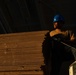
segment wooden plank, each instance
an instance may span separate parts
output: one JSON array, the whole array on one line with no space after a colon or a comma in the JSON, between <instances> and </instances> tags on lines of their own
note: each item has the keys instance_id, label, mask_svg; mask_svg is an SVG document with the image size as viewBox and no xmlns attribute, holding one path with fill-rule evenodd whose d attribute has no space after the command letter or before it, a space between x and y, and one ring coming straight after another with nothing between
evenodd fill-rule
<instances>
[{"instance_id":1,"label":"wooden plank","mask_svg":"<svg viewBox=\"0 0 76 75\"><path fill-rule=\"evenodd\" d=\"M0 72L0 75L43 75L43 72L41 71L31 71L27 72L23 71L18 71L16 72Z\"/></svg>"},{"instance_id":2,"label":"wooden plank","mask_svg":"<svg viewBox=\"0 0 76 75\"><path fill-rule=\"evenodd\" d=\"M4 34L0 35L0 49L8 48L12 48L25 47L30 47L35 46L35 47L39 45L41 45L42 41L43 41L44 35L46 32L47 31L41 31L37 32L30 32L24 33L20 33L16 34L18 33L11 34L7 34L3 35Z\"/></svg>"},{"instance_id":3,"label":"wooden plank","mask_svg":"<svg viewBox=\"0 0 76 75\"><path fill-rule=\"evenodd\" d=\"M9 72L22 71L41 71L41 70L40 66L41 68L40 64L36 64L38 65L18 65L14 66L16 65L8 66L10 65L4 66L0 66L0 72L7 72L11 71Z\"/></svg>"}]
</instances>

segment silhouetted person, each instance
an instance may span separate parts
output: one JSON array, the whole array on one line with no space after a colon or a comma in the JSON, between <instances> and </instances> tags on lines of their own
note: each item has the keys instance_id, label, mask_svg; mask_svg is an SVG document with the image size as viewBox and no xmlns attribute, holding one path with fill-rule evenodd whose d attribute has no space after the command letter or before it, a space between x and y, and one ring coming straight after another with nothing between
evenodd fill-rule
<instances>
[{"instance_id":1,"label":"silhouetted person","mask_svg":"<svg viewBox=\"0 0 76 75\"><path fill-rule=\"evenodd\" d=\"M50 74L49 72L48 74L49 71L45 71L47 72L45 75L59 75L61 66L64 61L71 61L69 60L75 61L74 56L75 55L73 55L71 50L67 50L65 49L65 45L64 45L59 41L62 41L68 44L73 45L75 42L75 38L74 33L70 30L62 30L62 28L64 25L64 20L63 16L59 15L55 15L53 20L54 30L50 31L47 33L46 32L45 38L42 45L42 50L44 58L45 65L48 67L49 67L49 70L51 70ZM68 69L69 71L69 67L68 65ZM69 72L68 73L69 75ZM50 68L51 67L51 69Z\"/></svg>"}]
</instances>

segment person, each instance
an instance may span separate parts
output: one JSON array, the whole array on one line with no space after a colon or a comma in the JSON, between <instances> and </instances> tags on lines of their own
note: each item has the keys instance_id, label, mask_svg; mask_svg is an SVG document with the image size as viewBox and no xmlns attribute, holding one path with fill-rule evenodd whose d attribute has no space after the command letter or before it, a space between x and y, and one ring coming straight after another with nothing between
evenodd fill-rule
<instances>
[{"instance_id":1,"label":"person","mask_svg":"<svg viewBox=\"0 0 76 75\"><path fill-rule=\"evenodd\" d=\"M62 29L64 25L65 21L64 23L64 19L62 15L55 15L54 18L53 22L54 28L55 29L50 32L50 36L53 37L53 36L58 34L62 34L65 39L67 39L67 41L74 42L75 38L76 40L75 35L72 31L73 30L64 30Z\"/></svg>"},{"instance_id":2,"label":"person","mask_svg":"<svg viewBox=\"0 0 76 75\"><path fill-rule=\"evenodd\" d=\"M69 50L65 49L65 45L64 45L59 41L61 41L73 46L76 42L75 43L76 38L74 32L73 34L72 30L67 30L69 29L65 30L64 31L63 27L65 23L64 17L62 15L58 14L54 16L53 22L54 30L48 32L45 36L45 40L43 41L42 50L44 58L44 61L47 66L49 65L49 60L51 60L50 64L52 65L50 65L51 69L50 68L51 71L49 75L59 75L60 73L61 66L64 61L68 61L72 60L72 62L75 61L74 55L73 54L71 50ZM67 70L67 75L69 75L69 73ZM68 69L69 71L69 68Z\"/></svg>"}]
</instances>

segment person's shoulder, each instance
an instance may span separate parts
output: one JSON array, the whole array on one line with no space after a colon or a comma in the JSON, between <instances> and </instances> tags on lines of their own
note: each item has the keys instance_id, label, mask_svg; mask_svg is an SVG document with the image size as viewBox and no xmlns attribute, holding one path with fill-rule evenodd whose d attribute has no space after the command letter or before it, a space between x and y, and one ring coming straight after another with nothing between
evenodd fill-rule
<instances>
[{"instance_id":1,"label":"person's shoulder","mask_svg":"<svg viewBox=\"0 0 76 75\"><path fill-rule=\"evenodd\" d=\"M65 31L69 34L74 32L73 31L69 29Z\"/></svg>"},{"instance_id":2,"label":"person's shoulder","mask_svg":"<svg viewBox=\"0 0 76 75\"><path fill-rule=\"evenodd\" d=\"M49 33L51 37L56 33L55 30L51 30L53 31L49 31L51 32Z\"/></svg>"},{"instance_id":3,"label":"person's shoulder","mask_svg":"<svg viewBox=\"0 0 76 75\"><path fill-rule=\"evenodd\" d=\"M63 32L68 33L74 32L72 30L68 29L64 30L63 31Z\"/></svg>"},{"instance_id":4,"label":"person's shoulder","mask_svg":"<svg viewBox=\"0 0 76 75\"><path fill-rule=\"evenodd\" d=\"M72 35L76 36L75 32L73 30L69 29L68 30L64 30L66 31L64 32L66 36L72 36Z\"/></svg>"}]
</instances>

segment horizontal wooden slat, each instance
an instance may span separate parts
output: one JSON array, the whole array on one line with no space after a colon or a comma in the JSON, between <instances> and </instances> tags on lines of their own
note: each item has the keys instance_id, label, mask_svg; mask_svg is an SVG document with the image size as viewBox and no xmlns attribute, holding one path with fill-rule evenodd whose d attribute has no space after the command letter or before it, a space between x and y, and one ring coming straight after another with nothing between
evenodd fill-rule
<instances>
[{"instance_id":1,"label":"horizontal wooden slat","mask_svg":"<svg viewBox=\"0 0 76 75\"><path fill-rule=\"evenodd\" d=\"M0 72L0 75L43 75L43 72L41 71L36 71L38 72L35 71L31 71L27 72L23 71L25 72L21 71L23 72L19 71L17 72Z\"/></svg>"},{"instance_id":2,"label":"horizontal wooden slat","mask_svg":"<svg viewBox=\"0 0 76 75\"><path fill-rule=\"evenodd\" d=\"M10 34L0 35L0 49L7 48L12 48L25 47L32 47L36 46L34 47L39 46L40 47L44 37L44 33L45 35L46 31L40 31L38 32L30 32L24 33L20 33L16 34L18 33Z\"/></svg>"},{"instance_id":3,"label":"horizontal wooden slat","mask_svg":"<svg viewBox=\"0 0 76 75\"><path fill-rule=\"evenodd\" d=\"M36 71L34 70L40 71L41 70L40 66L41 68L40 64L36 65L30 65L26 64L28 65L20 65L14 66L16 65L11 66L7 65L8 66L0 66L0 72L1 72L5 71L3 72L12 71L10 72L15 71L23 71L21 70L26 71Z\"/></svg>"}]
</instances>

